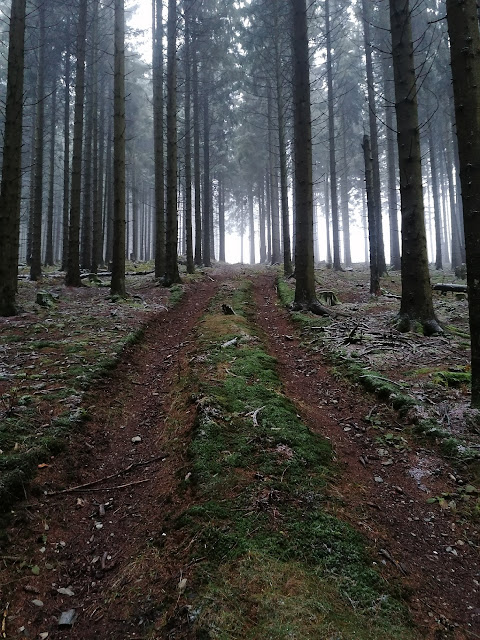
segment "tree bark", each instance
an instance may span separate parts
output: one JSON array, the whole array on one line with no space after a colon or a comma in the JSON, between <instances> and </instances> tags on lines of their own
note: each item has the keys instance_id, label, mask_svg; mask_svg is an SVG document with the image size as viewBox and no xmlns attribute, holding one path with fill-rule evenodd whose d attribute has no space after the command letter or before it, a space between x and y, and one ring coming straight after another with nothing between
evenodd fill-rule
<instances>
[{"instance_id":1,"label":"tree bark","mask_svg":"<svg viewBox=\"0 0 480 640\"><path fill-rule=\"evenodd\" d=\"M80 0L79 15L77 29L75 99L71 185L68 256L66 277L65 281L67 286L81 287L80 270L80 249L79 245L80 233L81 180L83 139L85 78L85 62L87 19L87 0Z\"/></svg>"},{"instance_id":2,"label":"tree bark","mask_svg":"<svg viewBox=\"0 0 480 640\"><path fill-rule=\"evenodd\" d=\"M70 169L70 85L71 81L70 72L70 49L71 45L70 24L70 19L68 16L66 25L67 37L67 41L65 53L64 74L64 147L63 170L63 209L62 224L63 228L62 243L62 260L61 269L65 271L67 268L68 244L69 207Z\"/></svg>"},{"instance_id":3,"label":"tree bark","mask_svg":"<svg viewBox=\"0 0 480 640\"><path fill-rule=\"evenodd\" d=\"M293 60L294 80L293 84L294 118L295 201L296 218L295 271L296 275L295 298L295 305L319 312L323 309L316 299L314 268L313 235L313 196L312 155L309 58L306 0L292 0L293 44Z\"/></svg>"},{"instance_id":4,"label":"tree bark","mask_svg":"<svg viewBox=\"0 0 480 640\"><path fill-rule=\"evenodd\" d=\"M475 0L466 0L462 2L447 0L447 18L450 46L457 133L464 219L470 330L471 338L472 391L471 402L473 407L480 408L480 216L479 212L480 192L480 34Z\"/></svg>"},{"instance_id":5,"label":"tree bark","mask_svg":"<svg viewBox=\"0 0 480 640\"><path fill-rule=\"evenodd\" d=\"M341 271L338 203L336 164L335 137L334 106L333 77L330 12L330 0L325 0L325 20L326 42L326 52L328 104L328 122L329 144L330 179L331 201L332 232L333 238L333 268Z\"/></svg>"},{"instance_id":6,"label":"tree bark","mask_svg":"<svg viewBox=\"0 0 480 640\"><path fill-rule=\"evenodd\" d=\"M153 118L154 140L154 168L155 190L155 278L162 278L165 273L165 196L164 173L164 134L163 113L164 109L163 86L163 46L162 39L163 33L162 10L162 0L153 0L154 5L152 30L153 34L152 72L153 88Z\"/></svg>"},{"instance_id":7,"label":"tree bark","mask_svg":"<svg viewBox=\"0 0 480 640\"><path fill-rule=\"evenodd\" d=\"M368 228L369 232L370 262L370 293L375 296L380 295L380 277L378 265L378 244L376 236L377 232L377 223L375 201L375 191L373 177L373 167L371 150L369 137L364 135L362 148L364 152L365 175L367 202Z\"/></svg>"},{"instance_id":8,"label":"tree bark","mask_svg":"<svg viewBox=\"0 0 480 640\"><path fill-rule=\"evenodd\" d=\"M166 219L166 240L165 281L166 287L181 281L178 268L178 249L177 186L177 118L176 114L177 104L177 76L176 53L176 37L177 33L176 22L177 17L176 6L176 0L168 0L167 36L167 196Z\"/></svg>"},{"instance_id":9,"label":"tree bark","mask_svg":"<svg viewBox=\"0 0 480 640\"><path fill-rule=\"evenodd\" d=\"M124 0L115 0L114 53L114 143L113 160L113 202L114 206L113 217L113 246L111 287L110 291L112 296L126 297L125 280L125 253L126 247L125 238L126 234L125 221L125 142L126 138L125 125L125 31Z\"/></svg>"},{"instance_id":10,"label":"tree bark","mask_svg":"<svg viewBox=\"0 0 480 640\"><path fill-rule=\"evenodd\" d=\"M194 273L193 239L192 234L192 179L191 146L191 67L192 63L191 56L191 4L190 0L185 0L184 8L185 20L185 96L184 100L185 136L185 209L185 227L186 251L187 273Z\"/></svg>"},{"instance_id":11,"label":"tree bark","mask_svg":"<svg viewBox=\"0 0 480 640\"><path fill-rule=\"evenodd\" d=\"M55 173L55 143L56 121L56 112L57 94L56 79L52 91L50 131L50 147L49 170L49 188L47 212L47 229L46 238L45 261L45 266L53 266L54 262L54 249L53 234L54 212L54 195Z\"/></svg>"},{"instance_id":12,"label":"tree bark","mask_svg":"<svg viewBox=\"0 0 480 640\"><path fill-rule=\"evenodd\" d=\"M39 5L39 37L37 83L36 100L35 141L34 197L32 235L32 250L30 274L30 280L35 281L41 278L41 255L42 233L43 201L44 148L45 78L45 3Z\"/></svg>"},{"instance_id":13,"label":"tree bark","mask_svg":"<svg viewBox=\"0 0 480 640\"><path fill-rule=\"evenodd\" d=\"M397 138L399 163L402 222L402 295L398 328L407 331L420 326L427 335L441 330L434 313L428 266L422 185L421 159L417 99L416 81L409 0L390 0L390 10L397 124Z\"/></svg>"},{"instance_id":14,"label":"tree bark","mask_svg":"<svg viewBox=\"0 0 480 640\"><path fill-rule=\"evenodd\" d=\"M211 201L210 164L210 114L209 112L208 79L206 71L204 71L203 104L203 179L203 204L202 219L203 241L202 245L203 263L207 267L211 266L210 247L210 231Z\"/></svg>"},{"instance_id":15,"label":"tree bark","mask_svg":"<svg viewBox=\"0 0 480 640\"><path fill-rule=\"evenodd\" d=\"M368 0L362 0L362 10L364 26L364 43L366 64L367 86L367 93L369 117L370 143L372 163L372 174L374 194L373 200L374 206L377 249L376 253L378 269L379 274L386 274L386 264L383 237L383 226L381 206L381 193L380 170L378 143L378 133L376 109L372 53L372 47L370 27L371 17L370 4Z\"/></svg>"},{"instance_id":16,"label":"tree bark","mask_svg":"<svg viewBox=\"0 0 480 640\"><path fill-rule=\"evenodd\" d=\"M21 161L23 118L24 56L24 41L26 4L25 0L12 0L10 18L6 97L3 145L3 161L0 194L0 271L0 316L9 316L17 314L16 299L19 253L19 240L21 189Z\"/></svg>"}]
</instances>

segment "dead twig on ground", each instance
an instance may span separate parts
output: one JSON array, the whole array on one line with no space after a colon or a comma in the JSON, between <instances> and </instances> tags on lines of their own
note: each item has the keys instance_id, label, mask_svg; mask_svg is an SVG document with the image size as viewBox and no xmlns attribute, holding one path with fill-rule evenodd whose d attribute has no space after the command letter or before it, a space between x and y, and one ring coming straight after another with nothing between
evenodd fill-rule
<instances>
[{"instance_id":1,"label":"dead twig on ground","mask_svg":"<svg viewBox=\"0 0 480 640\"><path fill-rule=\"evenodd\" d=\"M62 490L56 491L46 492L46 495L50 496L59 495L86 489L95 485L122 475L130 471L135 468L153 463L168 457L168 454L162 454L146 461L142 461L130 464L128 467L115 473L90 482L86 483Z\"/></svg>"}]
</instances>

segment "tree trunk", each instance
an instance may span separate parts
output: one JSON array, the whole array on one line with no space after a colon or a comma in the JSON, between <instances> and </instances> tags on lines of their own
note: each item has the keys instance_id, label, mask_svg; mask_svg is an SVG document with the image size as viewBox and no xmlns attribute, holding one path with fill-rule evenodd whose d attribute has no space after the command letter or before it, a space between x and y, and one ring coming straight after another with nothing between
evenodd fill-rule
<instances>
[{"instance_id":1,"label":"tree trunk","mask_svg":"<svg viewBox=\"0 0 480 640\"><path fill-rule=\"evenodd\" d=\"M226 259L225 252L225 185L223 176L219 178L219 244L219 260L224 263Z\"/></svg>"},{"instance_id":2,"label":"tree trunk","mask_svg":"<svg viewBox=\"0 0 480 640\"><path fill-rule=\"evenodd\" d=\"M296 218L295 269L296 276L295 306L317 310L321 307L316 299L314 268L313 241L313 194L311 120L310 99L309 56L306 0L293 0L293 59L294 81L293 87L294 117L295 196Z\"/></svg>"},{"instance_id":3,"label":"tree trunk","mask_svg":"<svg viewBox=\"0 0 480 640\"><path fill-rule=\"evenodd\" d=\"M344 112L342 115L342 134L343 162L344 166L340 181L341 198L343 243L344 251L344 262L347 267L351 267L352 263L351 255L350 236L349 196L348 189L349 169L348 165L347 150L346 121Z\"/></svg>"},{"instance_id":4,"label":"tree trunk","mask_svg":"<svg viewBox=\"0 0 480 640\"><path fill-rule=\"evenodd\" d=\"M177 32L176 23L177 16L176 7L176 0L168 0L167 36L167 195L166 218L166 250L165 281L166 287L181 281L178 268L178 257L177 253L178 237L177 196L177 123L176 119L177 97L176 45L176 36Z\"/></svg>"},{"instance_id":5,"label":"tree trunk","mask_svg":"<svg viewBox=\"0 0 480 640\"><path fill-rule=\"evenodd\" d=\"M367 92L369 117L370 142L372 161L372 172L374 195L373 203L375 207L376 231L376 241L378 246L376 251L378 270L379 274L386 274L386 266L383 236L383 226L381 206L381 188L378 143L378 132L376 110L373 67L372 56L372 46L370 30L371 14L369 0L362 0L362 10L364 26L364 43L366 63L367 87Z\"/></svg>"},{"instance_id":6,"label":"tree trunk","mask_svg":"<svg viewBox=\"0 0 480 640\"><path fill-rule=\"evenodd\" d=\"M50 167L49 174L49 189L47 213L47 228L46 239L45 266L53 266L54 262L53 224L54 220L54 195L55 173L55 144L57 88L55 79L52 91L50 134L50 156L49 163Z\"/></svg>"},{"instance_id":7,"label":"tree trunk","mask_svg":"<svg viewBox=\"0 0 480 640\"><path fill-rule=\"evenodd\" d=\"M328 95L328 120L329 142L330 179L331 201L332 232L333 238L333 268L341 271L339 228L336 164L335 139L334 106L333 79L332 56L331 31L330 18L330 0L325 0L325 20L326 42L327 85Z\"/></svg>"},{"instance_id":8,"label":"tree trunk","mask_svg":"<svg viewBox=\"0 0 480 640\"><path fill-rule=\"evenodd\" d=\"M113 201L114 205L113 218L113 246L111 287L110 291L112 296L126 297L125 280L125 237L126 233L125 224L125 143L126 138L125 127L125 31L124 0L115 0L114 53L114 140L113 163Z\"/></svg>"},{"instance_id":9,"label":"tree trunk","mask_svg":"<svg viewBox=\"0 0 480 640\"><path fill-rule=\"evenodd\" d=\"M32 253L30 273L30 280L35 281L41 277L41 255L42 233L43 199L44 150L44 123L45 101L45 3L39 5L39 38L37 84L36 99L35 140L34 196L32 238Z\"/></svg>"},{"instance_id":10,"label":"tree trunk","mask_svg":"<svg viewBox=\"0 0 480 640\"><path fill-rule=\"evenodd\" d=\"M100 107L98 129L98 147L97 152L98 166L95 172L97 176L96 185L94 189L94 195L95 201L94 205L93 222L92 264L91 271L95 274L103 260L103 236L102 232L103 224L103 217L102 212L103 208L104 173L105 169L104 162L105 140L105 103L106 99L103 91L100 92Z\"/></svg>"},{"instance_id":11,"label":"tree trunk","mask_svg":"<svg viewBox=\"0 0 480 640\"><path fill-rule=\"evenodd\" d=\"M85 62L87 19L87 0L80 0L76 50L76 70L74 124L73 140L71 185L68 257L65 282L67 286L81 287L80 270L80 249L79 245L80 227L81 183L83 136L84 114L85 74Z\"/></svg>"},{"instance_id":12,"label":"tree trunk","mask_svg":"<svg viewBox=\"0 0 480 640\"><path fill-rule=\"evenodd\" d=\"M280 180L282 223L283 255L284 275L290 275L293 270L292 265L288 200L288 178L285 127L285 120L281 61L278 37L278 23L275 26L276 37L274 38L275 52L275 66L276 88L278 138L280 167ZM277 11L275 11L275 19L278 18Z\"/></svg>"},{"instance_id":13,"label":"tree trunk","mask_svg":"<svg viewBox=\"0 0 480 640\"><path fill-rule=\"evenodd\" d=\"M471 401L473 407L480 408L480 224L478 208L480 200L480 118L480 34L475 0L466 0L462 2L447 0L447 17L450 46L457 133L465 231L467 278L471 340L472 392Z\"/></svg>"},{"instance_id":14,"label":"tree trunk","mask_svg":"<svg viewBox=\"0 0 480 640\"><path fill-rule=\"evenodd\" d=\"M367 200L368 223L370 255L370 293L375 296L380 295L380 277L378 265L378 244L376 236L377 232L377 223L375 201L375 191L373 177L373 167L370 143L369 137L365 134L363 140L363 145L365 169L365 176Z\"/></svg>"},{"instance_id":15,"label":"tree trunk","mask_svg":"<svg viewBox=\"0 0 480 640\"><path fill-rule=\"evenodd\" d=\"M400 177L401 210L402 214L402 293L399 323L399 330L412 330L419 324L427 335L441 330L434 314L428 267L423 199L420 142L418 120L417 95L409 0L390 0L390 10L397 124L397 137Z\"/></svg>"},{"instance_id":16,"label":"tree trunk","mask_svg":"<svg viewBox=\"0 0 480 640\"><path fill-rule=\"evenodd\" d=\"M255 239L254 216L254 207L253 190L251 185L249 185L248 195L249 227L249 260L251 265L255 264Z\"/></svg>"},{"instance_id":17,"label":"tree trunk","mask_svg":"<svg viewBox=\"0 0 480 640\"><path fill-rule=\"evenodd\" d=\"M99 8L99 0L95 0L93 7L93 38L92 47L93 51L92 70L92 96L93 100L92 109L92 177L92 228L89 269L92 273L96 273L98 269L99 257L99 244L101 236L101 194L99 197L99 139L100 135L99 128L99 115L98 111L99 99L98 72L98 30Z\"/></svg>"},{"instance_id":18,"label":"tree trunk","mask_svg":"<svg viewBox=\"0 0 480 640\"><path fill-rule=\"evenodd\" d=\"M211 266L210 249L210 221L211 211L210 206L211 202L210 163L210 117L209 110L208 81L206 73L204 71L203 116L203 131L204 135L203 144L204 149L203 160L204 183L203 196L203 214L202 218L203 240L202 250L203 256L203 264L208 267Z\"/></svg>"},{"instance_id":19,"label":"tree trunk","mask_svg":"<svg viewBox=\"0 0 480 640\"><path fill-rule=\"evenodd\" d=\"M201 199L201 181L200 158L200 107L198 81L198 66L197 37L193 39L192 55L193 75L193 125L194 147L194 206L195 228L195 244L194 261L195 265L200 266L203 260L202 255L202 222Z\"/></svg>"},{"instance_id":20,"label":"tree trunk","mask_svg":"<svg viewBox=\"0 0 480 640\"><path fill-rule=\"evenodd\" d=\"M63 170L63 211L62 222L63 226L62 247L62 261L61 268L64 272L67 268L68 244L69 208L70 162L70 84L71 80L70 75L70 48L71 44L70 25L70 19L68 16L66 25L67 37L66 52L65 50L64 81L65 86L64 93L64 147Z\"/></svg>"},{"instance_id":21,"label":"tree trunk","mask_svg":"<svg viewBox=\"0 0 480 640\"><path fill-rule=\"evenodd\" d=\"M0 316L16 315L16 301L19 249L20 210L21 198L21 161L23 110L25 12L26 4L25 0L12 0L10 16L7 79L3 145L3 161L0 194L0 271Z\"/></svg>"},{"instance_id":22,"label":"tree trunk","mask_svg":"<svg viewBox=\"0 0 480 640\"><path fill-rule=\"evenodd\" d=\"M265 222L266 224L265 205L265 199L264 182L263 177L258 183L258 193L259 209L260 253L260 263L263 264L265 263L267 258L266 245Z\"/></svg>"},{"instance_id":23,"label":"tree trunk","mask_svg":"<svg viewBox=\"0 0 480 640\"><path fill-rule=\"evenodd\" d=\"M431 183L434 208L435 236L435 267L438 271L443 269L442 252L442 225L440 208L437 166L436 151L433 134L432 122L430 122L428 133L429 154L431 175Z\"/></svg>"},{"instance_id":24,"label":"tree trunk","mask_svg":"<svg viewBox=\"0 0 480 640\"><path fill-rule=\"evenodd\" d=\"M163 45L162 40L163 32L162 9L162 0L153 0L155 8L153 12L154 18L152 28L154 34L152 59L153 101L154 159L155 193L155 278L162 278L165 273L165 196L164 173L164 135L163 112L164 108L163 87Z\"/></svg>"},{"instance_id":25,"label":"tree trunk","mask_svg":"<svg viewBox=\"0 0 480 640\"><path fill-rule=\"evenodd\" d=\"M184 9L185 13L185 96L184 108L185 130L185 219L186 258L187 266L187 273L194 273L193 239L192 234L192 183L191 148L191 40L190 30L191 22L191 4L190 0L186 0Z\"/></svg>"},{"instance_id":26,"label":"tree trunk","mask_svg":"<svg viewBox=\"0 0 480 640\"><path fill-rule=\"evenodd\" d=\"M383 78L385 99L386 151L388 182L388 195L390 238L390 261L391 267L395 270L401 270L401 262L399 238L397 189L395 151L395 133L394 112L393 107L394 103L393 86L391 79L391 68L387 56L383 57Z\"/></svg>"},{"instance_id":27,"label":"tree trunk","mask_svg":"<svg viewBox=\"0 0 480 640\"><path fill-rule=\"evenodd\" d=\"M274 152L274 148L272 132L274 130L273 113L273 109L270 84L268 87L267 107L268 127L268 141L270 201L272 243L271 256L271 264L280 264L281 260L280 237L279 214L278 181L278 173L276 165L276 156Z\"/></svg>"}]
</instances>

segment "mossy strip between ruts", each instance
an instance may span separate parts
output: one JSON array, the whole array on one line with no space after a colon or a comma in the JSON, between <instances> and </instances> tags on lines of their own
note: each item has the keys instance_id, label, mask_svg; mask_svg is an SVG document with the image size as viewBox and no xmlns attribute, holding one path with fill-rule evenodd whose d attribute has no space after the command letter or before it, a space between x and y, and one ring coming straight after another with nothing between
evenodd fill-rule
<instances>
[{"instance_id":1,"label":"mossy strip between ruts","mask_svg":"<svg viewBox=\"0 0 480 640\"><path fill-rule=\"evenodd\" d=\"M374 568L364 539L356 530L328 513L328 485L336 474L330 442L311 432L301 420L293 403L284 395L274 359L267 354L251 320L252 297L250 282L241 279L222 289L200 326L198 338L201 351L191 364L198 418L190 449L192 471L189 480L196 487L198 502L186 511L177 523L187 538L197 541L192 547L192 562L201 557L194 582L185 594L197 637L226 639L241 638L325 638L406 639L418 637L409 624L407 609ZM237 315L223 316L221 303L229 303Z\"/></svg>"}]
</instances>

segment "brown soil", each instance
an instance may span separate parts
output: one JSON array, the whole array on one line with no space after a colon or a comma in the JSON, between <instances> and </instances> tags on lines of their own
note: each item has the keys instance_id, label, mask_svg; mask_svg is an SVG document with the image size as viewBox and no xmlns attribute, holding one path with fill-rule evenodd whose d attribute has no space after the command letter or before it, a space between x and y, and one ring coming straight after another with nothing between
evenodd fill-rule
<instances>
[{"instance_id":1,"label":"brown soil","mask_svg":"<svg viewBox=\"0 0 480 640\"><path fill-rule=\"evenodd\" d=\"M196 570L189 562L189 549L194 540L186 540L168 524L195 500L194 491L178 491L189 471L187 448L196 408L188 401L190 389L182 388L182 373L195 352L195 327L219 286L232 270L214 270L209 277L187 288L182 304L172 310L158 311L148 325L143 343L127 350L115 371L84 397L83 404L93 417L70 442L67 450L40 470L24 502L13 512L9 544L2 557L2 603L9 602L4 619L9 637L69 638L78 640L142 638L142 625L155 620L162 638L188 637L178 626L184 603L178 583ZM462 480L431 447L411 440L396 448L377 440L382 435L366 417L374 415L400 434L404 426L397 414L357 387L333 376L322 354L309 352L301 343L287 312L278 304L273 273L253 274L257 324L264 330L270 353L278 359L281 381L309 427L332 440L341 473L331 491L332 510L367 535L385 580L401 581L411 592L410 607L426 638L480 638L479 571L479 528L453 511L426 502L427 498L455 491ZM71 608L79 615L73 628L58 629L58 616ZM108 480L77 491L54 493L60 487L81 485L111 476ZM16 559L24 559L36 572L21 570ZM157 602L170 602L168 609L158 613ZM167 621L174 619L178 625L165 632Z\"/></svg>"}]
</instances>

